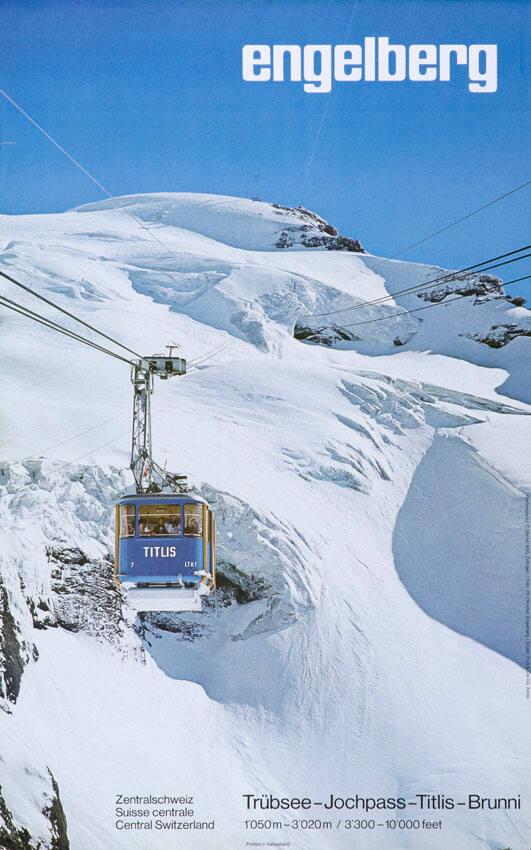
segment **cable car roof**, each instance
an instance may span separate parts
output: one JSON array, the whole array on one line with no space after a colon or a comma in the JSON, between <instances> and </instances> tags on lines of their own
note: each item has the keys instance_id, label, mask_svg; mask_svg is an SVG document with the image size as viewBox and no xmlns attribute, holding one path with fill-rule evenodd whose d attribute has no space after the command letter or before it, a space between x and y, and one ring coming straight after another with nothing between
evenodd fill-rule
<instances>
[{"instance_id":1,"label":"cable car roof","mask_svg":"<svg viewBox=\"0 0 531 850\"><path fill-rule=\"evenodd\" d=\"M122 496L117 503L118 505L129 504L177 504L181 505L188 504L207 504L205 499L191 494L185 494L159 493L157 494L134 494Z\"/></svg>"}]
</instances>

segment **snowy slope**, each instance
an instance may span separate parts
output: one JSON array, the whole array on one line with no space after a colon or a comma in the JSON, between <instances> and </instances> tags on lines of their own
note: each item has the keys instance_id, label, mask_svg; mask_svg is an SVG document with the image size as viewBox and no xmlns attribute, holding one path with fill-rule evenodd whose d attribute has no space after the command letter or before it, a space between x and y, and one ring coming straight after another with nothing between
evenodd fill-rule
<instances>
[{"instance_id":1,"label":"snowy slope","mask_svg":"<svg viewBox=\"0 0 531 850\"><path fill-rule=\"evenodd\" d=\"M72 850L162 850L180 846L172 833L116 832L112 807L115 793L194 794L201 819L216 817L216 834L188 833L186 847L234 849L249 840L289 840L278 833L246 833L242 794L402 796L423 792L509 796L531 792L527 771L531 739L524 673L525 518L531 473L526 456L530 427L529 312L508 299L497 281L458 280L432 290L360 309L355 305L437 277L440 269L372 257L314 215L235 198L162 194L117 199L57 215L0 218L3 269L144 355L176 340L194 366L186 377L157 385L152 407L156 457L190 476L218 513L220 570L225 588L203 614L133 620L112 586L112 502L130 481L127 472L131 397L127 367L4 310L0 313L1 378L0 455L1 574L4 603L0 785L15 827L52 847L51 770L65 813ZM529 812L470 812L463 808L444 814L443 832L300 832L296 846L304 848L523 850L531 844ZM30 298L6 283L1 292L30 305ZM444 296L442 306L405 316L402 309L433 304Z\"/></svg>"}]
</instances>

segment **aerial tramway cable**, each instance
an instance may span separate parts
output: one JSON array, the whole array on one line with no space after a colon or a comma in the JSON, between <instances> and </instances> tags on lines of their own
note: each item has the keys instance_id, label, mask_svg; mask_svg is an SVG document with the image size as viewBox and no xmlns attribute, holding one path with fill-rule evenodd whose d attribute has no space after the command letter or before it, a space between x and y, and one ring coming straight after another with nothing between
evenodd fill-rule
<instances>
[{"instance_id":1,"label":"aerial tramway cable","mask_svg":"<svg viewBox=\"0 0 531 850\"><path fill-rule=\"evenodd\" d=\"M9 299L0 294L0 305L5 307L42 325L58 332L66 336L82 343L92 348L134 367L134 362L102 346L97 343L84 337L44 316L33 311L28 308Z\"/></svg>"},{"instance_id":2,"label":"aerial tramway cable","mask_svg":"<svg viewBox=\"0 0 531 850\"><path fill-rule=\"evenodd\" d=\"M531 185L531 179L514 187L455 220L405 247L387 259L396 259L411 250L423 244L433 238L446 232L452 228L476 215L517 192ZM327 96L320 122L305 169L299 196L298 207L302 205L303 196L308 180L311 169L326 120L334 89L331 89ZM352 10L344 42L348 42L355 14L359 0L355 0Z\"/></svg>"},{"instance_id":3,"label":"aerial tramway cable","mask_svg":"<svg viewBox=\"0 0 531 850\"><path fill-rule=\"evenodd\" d=\"M529 256L529 254L495 265L485 265L505 258L513 256L531 248L530 244L457 270L445 272L444 274L419 284L405 288L378 298L334 310L318 313L306 314L303 318L324 317L354 310L393 300L402 295L411 294L430 288L435 284L450 280L461 274L472 272L479 274L519 260ZM367 269L359 274L364 274L373 270Z\"/></svg>"},{"instance_id":4,"label":"aerial tramway cable","mask_svg":"<svg viewBox=\"0 0 531 850\"><path fill-rule=\"evenodd\" d=\"M186 371L192 371L199 366L204 364L206 362L210 361L213 357L222 353L226 350L231 347L231 342L225 342L224 344L217 347L208 352L192 361L188 364L190 368Z\"/></svg>"},{"instance_id":5,"label":"aerial tramway cable","mask_svg":"<svg viewBox=\"0 0 531 850\"><path fill-rule=\"evenodd\" d=\"M430 234L418 241L409 245L388 259L395 259L412 249L441 234L468 219L490 207L502 200L531 185L531 180L527 180L521 184L507 191L501 195L491 200L474 210L466 214L447 225Z\"/></svg>"},{"instance_id":6,"label":"aerial tramway cable","mask_svg":"<svg viewBox=\"0 0 531 850\"><path fill-rule=\"evenodd\" d=\"M123 496L116 505L117 517L132 506L137 511L136 505L153 507L158 515L165 504L152 500L167 487L172 492L172 500L178 502L179 516L189 513L201 516L201 527L195 519L198 535L184 527L184 534L179 533L178 523L170 535L162 538L160 543L171 544L171 572L168 576L168 563L158 564L146 555L145 542L135 528L133 535L121 536L117 522L116 542L115 580L127 593L128 601L137 611L154 610L201 610L201 597L215 589L215 517L203 497L191 495L185 483L186 476L172 474L157 465L151 455L150 404L151 380L152 373L168 378L175 374L185 374L185 360L174 355L171 347L168 356L153 355L148 362L142 357L135 363L4 297L0 297L1 305L46 327L131 365L133 369L134 399L132 455L130 464L136 483L136 496ZM8 100L110 198L110 193L11 98L7 96ZM174 253L130 211L123 210L172 255ZM199 365L213 356L211 351L196 359ZM85 454L57 468L55 473L90 453ZM121 439L120 435L98 447L95 451ZM91 325L90 330L101 333ZM106 336L115 345L116 340ZM76 322L78 317L69 314ZM132 349L125 349L134 355Z\"/></svg>"},{"instance_id":7,"label":"aerial tramway cable","mask_svg":"<svg viewBox=\"0 0 531 850\"><path fill-rule=\"evenodd\" d=\"M98 451L129 435L129 431L119 435L104 443L85 452L81 455L67 462L63 463L59 466L54 468L50 473L54 474L69 466L74 464ZM9 491L9 495L14 495L30 486L32 482L27 482ZM15 461L11 464L19 463L22 461Z\"/></svg>"},{"instance_id":8,"label":"aerial tramway cable","mask_svg":"<svg viewBox=\"0 0 531 850\"><path fill-rule=\"evenodd\" d=\"M66 315L75 321L116 345L127 351L140 359L141 355L136 352L112 337L99 330L92 325L74 315L74 314L55 303L25 284L22 283L4 271L0 270L0 275L5 278L10 282L20 288L62 313Z\"/></svg>"},{"instance_id":9,"label":"aerial tramway cable","mask_svg":"<svg viewBox=\"0 0 531 850\"><path fill-rule=\"evenodd\" d=\"M40 324L88 346L128 364L134 366L134 362L96 343L55 322L51 319L26 307L26 306L16 302L0 293L0 305ZM226 342L210 351L190 362L190 371L207 361L217 354L225 350L230 346L230 342ZM139 359L143 359L139 354Z\"/></svg>"},{"instance_id":10,"label":"aerial tramway cable","mask_svg":"<svg viewBox=\"0 0 531 850\"><path fill-rule=\"evenodd\" d=\"M5 91L0 88L0 94L78 169L110 200L116 197L55 139ZM528 180L494 198L477 208L400 250L388 259L395 259L413 248L446 231L521 190L531 185L531 180ZM401 292L397 292L382 299L378 299L327 313L315 314L307 314L305 318L319 317L361 308L376 303L382 303L386 300L394 300L398 295L417 290L433 283L435 281L429 281L424 284L409 288ZM125 207L120 207L121 211L128 215L146 232L166 250L171 256L175 257L175 252L149 228L144 223L141 219ZM319 127L317 139L313 147L309 163L305 172L303 187L306 183L310 167L316 151L318 139L322 131L327 111L326 107ZM347 278L341 283L349 281L368 273L368 268L356 274ZM455 272L448 273L443 277L447 278L451 275L461 274L478 266L477 265ZM355 1L349 25L350 31L358 1ZM64 312L68 313L51 302L47 302ZM116 344L121 345L114 340L111 340ZM72 316L76 321L80 320ZM206 358L209 352L204 357Z\"/></svg>"},{"instance_id":11,"label":"aerial tramway cable","mask_svg":"<svg viewBox=\"0 0 531 850\"><path fill-rule=\"evenodd\" d=\"M66 444L109 423L110 422L126 415L125 411L106 419L84 430L62 440L52 445L17 460L10 461L11 465L21 464L37 456L41 456L50 451Z\"/></svg>"},{"instance_id":12,"label":"aerial tramway cable","mask_svg":"<svg viewBox=\"0 0 531 850\"><path fill-rule=\"evenodd\" d=\"M30 115L4 90L0 89L0 94L53 145L99 189L109 200L117 198L63 146L49 133ZM164 248L167 253L175 259L177 256L174 251L137 216L125 207L120 207L120 210L131 218L148 234L160 245ZM47 303L68 314L68 312L49 301ZM120 346L139 357L141 356L125 346ZM112 340L115 344L122 345L115 340ZM90 328L100 334L95 328ZM88 327L87 323L80 322ZM44 300L44 296L39 296ZM73 316L78 321L82 321ZM7 277L4 273L0 273Z\"/></svg>"},{"instance_id":13,"label":"aerial tramway cable","mask_svg":"<svg viewBox=\"0 0 531 850\"><path fill-rule=\"evenodd\" d=\"M319 126L316 134L314 140L306 166L301 187L299 194L298 206L301 207L304 193L308 180L320 139L326 120L334 89L332 87L327 95ZM350 36L355 14L359 0L354 1L343 43L347 44Z\"/></svg>"},{"instance_id":14,"label":"aerial tramway cable","mask_svg":"<svg viewBox=\"0 0 531 850\"><path fill-rule=\"evenodd\" d=\"M461 298L456 298L448 301L442 301L409 310L404 308L401 313L395 313L370 319L364 320L360 322L346 324L342 324L340 328L350 328L382 321L400 318L420 311L437 307L445 307L455 303L461 303ZM531 274L529 274L509 281L503 284L504 287L530 279L531 279ZM489 300L482 303L491 303ZM454 294L450 292L449 295Z\"/></svg>"},{"instance_id":15,"label":"aerial tramway cable","mask_svg":"<svg viewBox=\"0 0 531 850\"><path fill-rule=\"evenodd\" d=\"M503 198L507 197L524 188L531 184L531 180L530 180L502 195L477 210L478 211L492 205ZM353 275L350 275L339 281L339 286L355 280L373 271L369 268L365 268ZM439 231L437 233L442 232L459 223L459 222L467 218L476 213L471 213ZM385 259L391 261L396 259L412 247L415 246L409 246L409 248L403 250ZM307 317L315 316L328 315L332 313L322 314L307 314ZM342 312L353 308L344 308L333 312ZM446 275L453 275L460 272L447 272ZM427 241L431 236L420 241L422 242ZM391 298L395 296L388 296ZM360 304L359 307L364 306ZM435 233L431 235L436 235ZM416 244L421 244L420 242Z\"/></svg>"},{"instance_id":16,"label":"aerial tramway cable","mask_svg":"<svg viewBox=\"0 0 531 850\"><path fill-rule=\"evenodd\" d=\"M55 473L73 464L78 462L88 456L99 450L104 448L121 439L129 435L129 430L113 438L98 446L93 448L79 456L75 458L70 461L64 463L52 471Z\"/></svg>"}]
</instances>

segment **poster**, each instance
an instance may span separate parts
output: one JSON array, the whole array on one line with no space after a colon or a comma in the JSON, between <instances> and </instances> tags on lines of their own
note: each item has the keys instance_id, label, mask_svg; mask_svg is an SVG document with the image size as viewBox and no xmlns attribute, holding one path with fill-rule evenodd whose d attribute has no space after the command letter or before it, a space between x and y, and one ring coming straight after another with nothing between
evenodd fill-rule
<instances>
[{"instance_id":1,"label":"poster","mask_svg":"<svg viewBox=\"0 0 531 850\"><path fill-rule=\"evenodd\" d=\"M229 850L276 847L298 850L529 850L531 843L530 537L531 312L529 53L530 5L524 0L4 0L0 76L0 842L2 850Z\"/></svg>"}]
</instances>

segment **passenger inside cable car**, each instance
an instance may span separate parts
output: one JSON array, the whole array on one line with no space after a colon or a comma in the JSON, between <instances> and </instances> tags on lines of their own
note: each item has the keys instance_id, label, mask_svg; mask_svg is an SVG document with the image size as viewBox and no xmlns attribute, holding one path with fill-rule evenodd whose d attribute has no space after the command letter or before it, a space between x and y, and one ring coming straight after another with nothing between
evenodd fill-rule
<instances>
[{"instance_id":1,"label":"passenger inside cable car","mask_svg":"<svg viewBox=\"0 0 531 850\"><path fill-rule=\"evenodd\" d=\"M141 505L139 513L139 531L141 536L162 536L180 533L180 505Z\"/></svg>"},{"instance_id":2,"label":"passenger inside cable car","mask_svg":"<svg viewBox=\"0 0 531 850\"><path fill-rule=\"evenodd\" d=\"M120 513L120 538L134 535L135 529L135 508L131 505L126 505Z\"/></svg>"},{"instance_id":3,"label":"passenger inside cable car","mask_svg":"<svg viewBox=\"0 0 531 850\"><path fill-rule=\"evenodd\" d=\"M202 533L202 512L199 505L185 505L185 535L192 536L200 536Z\"/></svg>"}]
</instances>

